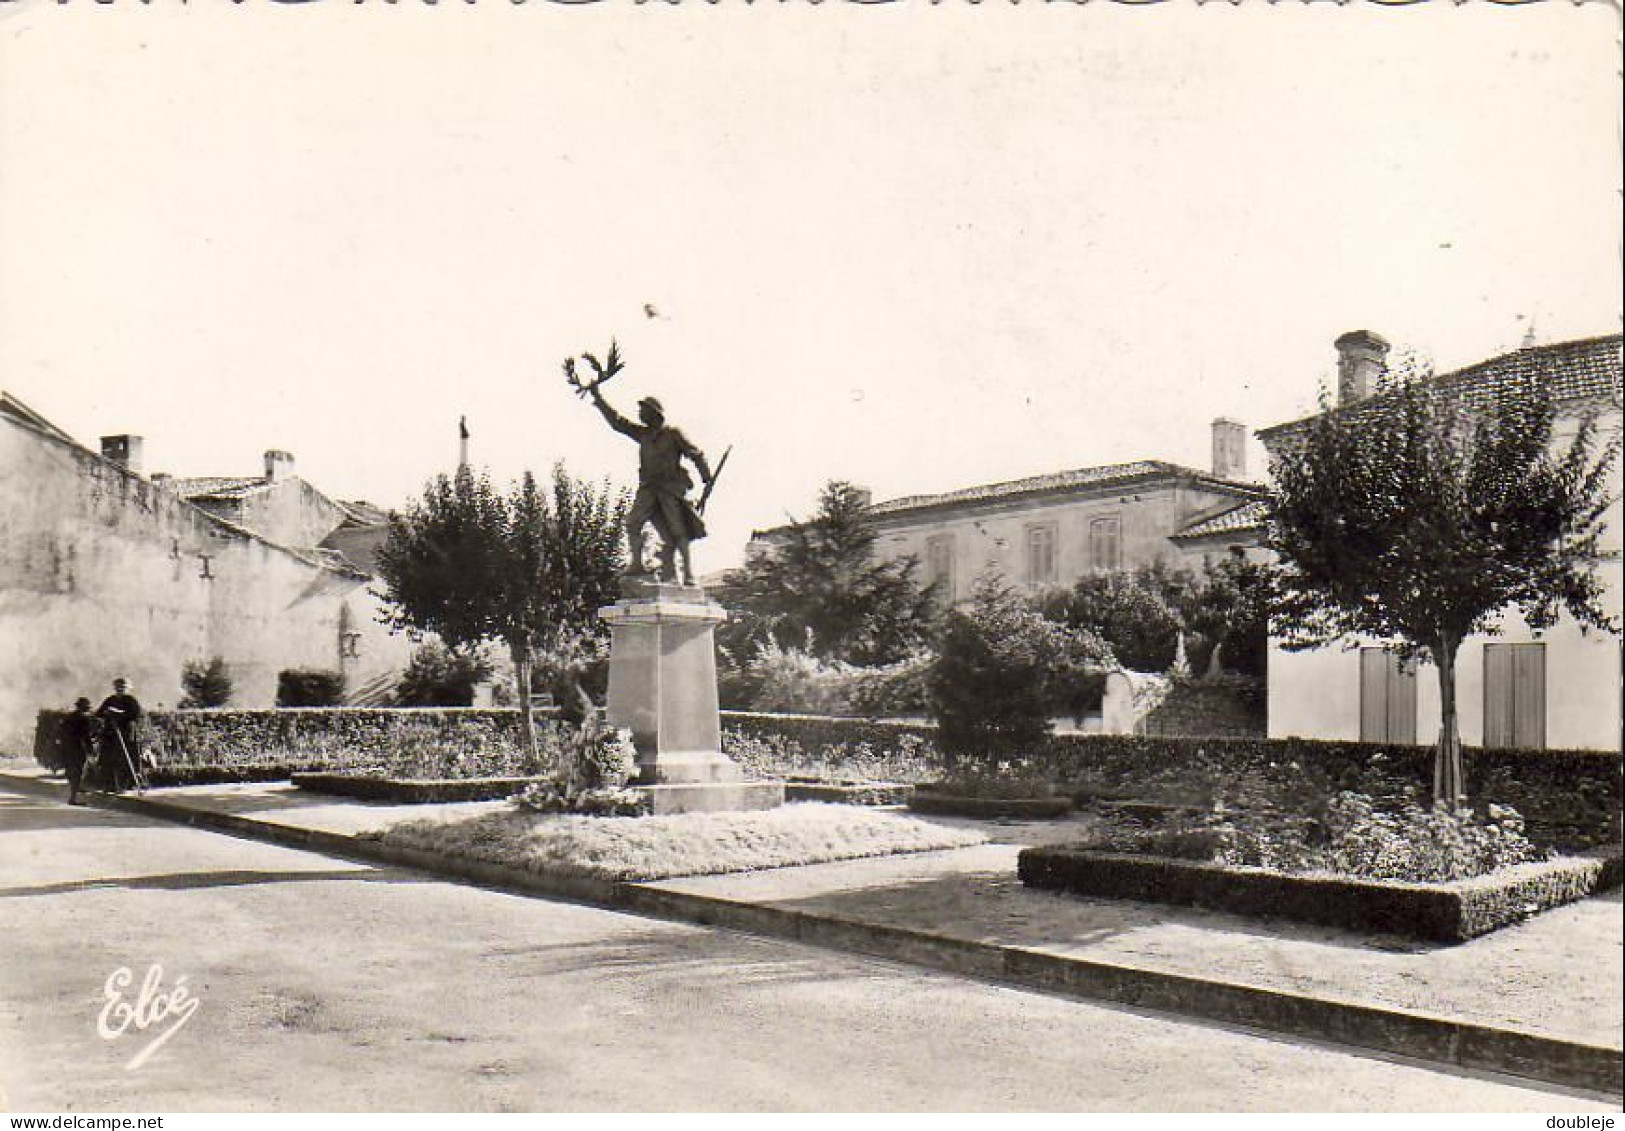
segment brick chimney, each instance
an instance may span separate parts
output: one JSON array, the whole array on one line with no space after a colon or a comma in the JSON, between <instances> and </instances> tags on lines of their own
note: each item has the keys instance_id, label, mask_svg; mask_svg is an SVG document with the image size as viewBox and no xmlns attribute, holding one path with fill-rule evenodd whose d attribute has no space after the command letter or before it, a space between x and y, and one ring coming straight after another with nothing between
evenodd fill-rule
<instances>
[{"instance_id":1,"label":"brick chimney","mask_svg":"<svg viewBox=\"0 0 1625 1131\"><path fill-rule=\"evenodd\" d=\"M265 479L271 483L294 477L295 473L295 457L287 451L272 449L264 452Z\"/></svg>"},{"instance_id":2,"label":"brick chimney","mask_svg":"<svg viewBox=\"0 0 1625 1131\"><path fill-rule=\"evenodd\" d=\"M1338 352L1338 404L1343 405L1352 404L1370 396L1378 380L1385 371L1389 343L1377 334L1363 330L1347 332L1337 338L1334 344Z\"/></svg>"},{"instance_id":3,"label":"brick chimney","mask_svg":"<svg viewBox=\"0 0 1625 1131\"><path fill-rule=\"evenodd\" d=\"M1214 477L1232 480L1244 480L1246 476L1246 428L1241 422L1229 418L1219 417L1212 422L1212 469Z\"/></svg>"},{"instance_id":4,"label":"brick chimney","mask_svg":"<svg viewBox=\"0 0 1625 1131\"><path fill-rule=\"evenodd\" d=\"M104 458L137 475L143 473L144 439L140 435L126 435L101 436L100 441L101 453Z\"/></svg>"}]
</instances>

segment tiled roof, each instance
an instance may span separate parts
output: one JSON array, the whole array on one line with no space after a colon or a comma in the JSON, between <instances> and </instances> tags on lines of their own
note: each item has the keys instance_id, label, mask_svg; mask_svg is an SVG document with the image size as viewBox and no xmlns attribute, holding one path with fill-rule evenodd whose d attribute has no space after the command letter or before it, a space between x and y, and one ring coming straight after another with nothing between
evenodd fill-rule
<instances>
[{"instance_id":1,"label":"tiled roof","mask_svg":"<svg viewBox=\"0 0 1625 1131\"><path fill-rule=\"evenodd\" d=\"M1622 393L1622 335L1616 334L1547 345L1526 347L1434 378L1440 385L1459 388L1470 401L1490 398L1502 384L1516 378L1544 377L1550 381L1555 401L1571 402L1601 399L1620 404ZM1298 427L1311 417L1266 428L1258 432L1261 438ZM1361 403L1381 404L1379 395Z\"/></svg>"},{"instance_id":2,"label":"tiled roof","mask_svg":"<svg viewBox=\"0 0 1625 1131\"><path fill-rule=\"evenodd\" d=\"M1262 529L1265 525L1268 509L1267 500L1253 500L1220 514L1192 524L1172 536L1177 539L1192 539Z\"/></svg>"},{"instance_id":3,"label":"tiled roof","mask_svg":"<svg viewBox=\"0 0 1625 1131\"><path fill-rule=\"evenodd\" d=\"M230 499L239 498L269 486L269 481L261 477L178 477L171 481L174 488L182 497L189 499Z\"/></svg>"},{"instance_id":4,"label":"tiled roof","mask_svg":"<svg viewBox=\"0 0 1625 1131\"><path fill-rule=\"evenodd\" d=\"M911 496L874 504L866 512L872 517L880 518L921 509L977 503L1031 495L1105 486L1142 479L1171 477L1196 479L1212 486L1258 496L1263 490L1259 485L1218 478L1196 469L1157 460L1147 460L1128 463L1076 469L1000 483L980 485L940 494Z\"/></svg>"},{"instance_id":5,"label":"tiled roof","mask_svg":"<svg viewBox=\"0 0 1625 1131\"><path fill-rule=\"evenodd\" d=\"M356 501L344 501L337 503L346 514L346 525L367 526L378 526L386 524L390 520L388 512L369 502L358 500Z\"/></svg>"}]
</instances>

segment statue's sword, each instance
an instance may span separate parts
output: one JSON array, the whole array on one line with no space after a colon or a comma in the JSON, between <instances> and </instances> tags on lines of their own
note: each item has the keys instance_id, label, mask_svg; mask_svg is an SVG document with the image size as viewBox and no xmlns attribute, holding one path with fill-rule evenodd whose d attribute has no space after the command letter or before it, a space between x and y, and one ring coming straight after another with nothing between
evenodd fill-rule
<instances>
[{"instance_id":1,"label":"statue's sword","mask_svg":"<svg viewBox=\"0 0 1625 1131\"><path fill-rule=\"evenodd\" d=\"M716 483L726 465L731 454L732 446L730 445L717 464L696 505L696 511L702 515Z\"/></svg>"}]
</instances>

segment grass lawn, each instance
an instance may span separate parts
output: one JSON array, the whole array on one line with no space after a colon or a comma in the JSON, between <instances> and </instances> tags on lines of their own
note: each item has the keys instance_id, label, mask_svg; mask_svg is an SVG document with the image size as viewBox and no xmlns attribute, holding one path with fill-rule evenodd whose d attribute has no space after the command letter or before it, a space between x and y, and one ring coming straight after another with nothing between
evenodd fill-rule
<instances>
[{"instance_id":1,"label":"grass lawn","mask_svg":"<svg viewBox=\"0 0 1625 1131\"><path fill-rule=\"evenodd\" d=\"M582 875L615 880L643 880L761 869L892 854L964 847L986 841L980 833L938 825L899 814L836 804L804 803L758 812L701 813L631 818L604 818L502 811L453 822L414 820L364 835L398 846L522 868L529 871Z\"/></svg>"}]
</instances>

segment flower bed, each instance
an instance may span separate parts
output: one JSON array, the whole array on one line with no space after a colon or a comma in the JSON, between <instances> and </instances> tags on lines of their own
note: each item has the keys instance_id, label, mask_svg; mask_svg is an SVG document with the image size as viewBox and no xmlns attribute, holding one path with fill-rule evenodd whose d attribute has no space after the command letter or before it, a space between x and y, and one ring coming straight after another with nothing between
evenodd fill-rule
<instances>
[{"instance_id":1,"label":"flower bed","mask_svg":"<svg viewBox=\"0 0 1625 1131\"><path fill-rule=\"evenodd\" d=\"M749 870L982 844L982 836L893 814L840 805L797 804L769 811L641 817L553 816L515 809L456 821L410 821L367 835L399 847L566 877L637 880Z\"/></svg>"},{"instance_id":2,"label":"flower bed","mask_svg":"<svg viewBox=\"0 0 1625 1131\"><path fill-rule=\"evenodd\" d=\"M1018 856L1018 876L1028 886L1083 895L1202 907L1256 917L1277 917L1361 931L1379 931L1445 943L1461 942L1520 921L1537 912L1581 899L1600 889L1612 869L1603 859L1563 858L1519 865L1472 879L1436 884L1419 884L1323 875L1290 874L1271 870L1106 852L1073 845L1026 848Z\"/></svg>"},{"instance_id":3,"label":"flower bed","mask_svg":"<svg viewBox=\"0 0 1625 1131\"><path fill-rule=\"evenodd\" d=\"M503 777L448 779L406 779L347 773L295 773L291 775L292 784L302 789L363 800L408 804L485 801L511 798L538 781L536 777Z\"/></svg>"}]
</instances>

